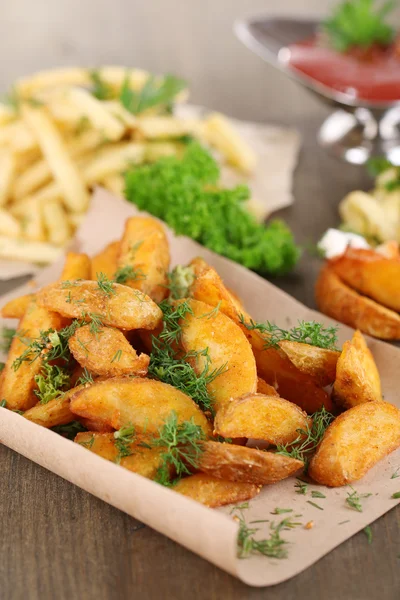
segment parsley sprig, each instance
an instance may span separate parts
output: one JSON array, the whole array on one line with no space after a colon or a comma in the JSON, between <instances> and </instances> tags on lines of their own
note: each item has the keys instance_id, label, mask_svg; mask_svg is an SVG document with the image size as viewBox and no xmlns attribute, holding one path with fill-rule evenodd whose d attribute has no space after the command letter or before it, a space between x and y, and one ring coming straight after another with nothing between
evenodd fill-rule
<instances>
[{"instance_id":1,"label":"parsley sprig","mask_svg":"<svg viewBox=\"0 0 400 600\"><path fill-rule=\"evenodd\" d=\"M40 373L34 377L37 387L34 392L39 399L40 404L46 404L52 400L61 397L68 388L70 383L70 374L68 369L60 367L56 365L52 365L45 363L42 367Z\"/></svg>"}]
</instances>

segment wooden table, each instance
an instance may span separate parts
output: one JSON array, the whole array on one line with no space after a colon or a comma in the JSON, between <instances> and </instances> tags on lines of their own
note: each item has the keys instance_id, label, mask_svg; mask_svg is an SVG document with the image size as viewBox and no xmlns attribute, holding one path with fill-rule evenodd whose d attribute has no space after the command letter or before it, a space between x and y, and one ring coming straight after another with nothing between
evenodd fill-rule
<instances>
[{"instance_id":1,"label":"wooden table","mask_svg":"<svg viewBox=\"0 0 400 600\"><path fill-rule=\"evenodd\" d=\"M394 509L372 525L373 541L370 546L364 533L360 533L329 554L312 567L292 580L273 588L251 589L147 527L6 448L0 445L0 599L5 600L76 600L106 600L123 598L193 600L273 599L344 600L398 600L400 596L400 507ZM361 169L344 165L329 157L315 145L315 132L326 110L281 77L274 77L275 93L291 94L296 107L296 118L284 107L280 114L278 104L273 104L272 115L282 122L296 122L303 135L303 147L295 179L296 204L282 215L293 228L300 243L316 242L327 227L338 224L337 204L347 190L360 186L366 187L367 181ZM261 98L250 101L247 95L242 106L237 99L241 84L231 81L229 90L218 88L220 93L200 85L195 100L212 103L236 116L264 120L271 118ZM314 306L313 287L319 264L318 259L305 254L295 274L274 282L310 306ZM2 285L0 294L10 287ZM297 118L302 109L304 118Z\"/></svg>"}]
</instances>

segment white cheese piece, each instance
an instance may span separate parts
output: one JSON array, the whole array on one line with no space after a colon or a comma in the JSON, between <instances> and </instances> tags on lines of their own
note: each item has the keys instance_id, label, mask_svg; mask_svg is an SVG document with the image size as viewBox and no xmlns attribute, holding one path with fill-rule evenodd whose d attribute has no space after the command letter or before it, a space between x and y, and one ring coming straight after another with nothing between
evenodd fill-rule
<instances>
[{"instance_id":1,"label":"white cheese piece","mask_svg":"<svg viewBox=\"0 0 400 600\"><path fill-rule=\"evenodd\" d=\"M355 248L368 249L371 247L365 239L365 238L357 234L341 231L330 227L318 243L318 247L325 253L325 257L329 259L343 254L348 246Z\"/></svg>"}]
</instances>

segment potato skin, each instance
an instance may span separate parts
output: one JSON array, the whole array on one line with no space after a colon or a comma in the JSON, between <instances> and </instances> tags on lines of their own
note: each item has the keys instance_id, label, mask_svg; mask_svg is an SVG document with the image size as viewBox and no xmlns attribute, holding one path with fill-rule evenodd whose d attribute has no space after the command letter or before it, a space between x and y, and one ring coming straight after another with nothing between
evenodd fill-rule
<instances>
[{"instance_id":1,"label":"potato skin","mask_svg":"<svg viewBox=\"0 0 400 600\"><path fill-rule=\"evenodd\" d=\"M38 292L37 297L39 305L56 312L66 317L75 318L82 318L83 314L96 313L104 324L126 330L141 329L153 329L161 322L162 312L152 300L141 292L119 284L113 284L114 294L108 295L100 289L97 282L84 280L72 282L70 286L66 286L66 282L61 282L48 285Z\"/></svg>"},{"instance_id":2,"label":"potato skin","mask_svg":"<svg viewBox=\"0 0 400 600\"><path fill-rule=\"evenodd\" d=\"M150 359L147 355L143 354L138 356L135 350L126 339L122 332L117 329L108 327L103 327L96 333L91 333L89 324L79 328L69 340L68 344L71 352L76 360L82 367L86 367L90 372L99 375L108 377L130 375L146 375Z\"/></svg>"},{"instance_id":3,"label":"potato skin","mask_svg":"<svg viewBox=\"0 0 400 600\"><path fill-rule=\"evenodd\" d=\"M354 289L381 304L395 311L400 311L400 258L387 258L380 253L373 250L365 249L359 249L348 247L344 254L336 258L332 259L329 263L331 267L341 280Z\"/></svg>"},{"instance_id":4,"label":"potato skin","mask_svg":"<svg viewBox=\"0 0 400 600\"><path fill-rule=\"evenodd\" d=\"M393 405L383 401L360 404L341 414L327 429L314 457L311 461L308 473L312 479L321 484L333 487L342 486L361 479L375 464L400 446L400 410Z\"/></svg>"},{"instance_id":5,"label":"potato skin","mask_svg":"<svg viewBox=\"0 0 400 600\"><path fill-rule=\"evenodd\" d=\"M200 457L198 469L211 476L225 480L252 483L259 485L273 484L286 478L305 466L303 462L292 458L243 446L239 446L232 444L209 441L203 444L203 452Z\"/></svg>"},{"instance_id":6,"label":"potato skin","mask_svg":"<svg viewBox=\"0 0 400 600\"><path fill-rule=\"evenodd\" d=\"M177 413L179 423L193 418L194 423L201 427L206 435L211 435L211 427L204 414L194 402L182 392L167 384L154 380L138 378L114 378L95 383L73 395L71 399L71 411L76 415L97 421L101 424L117 429L127 425L133 425L138 433L156 433L173 410Z\"/></svg>"},{"instance_id":7,"label":"potato skin","mask_svg":"<svg viewBox=\"0 0 400 600\"><path fill-rule=\"evenodd\" d=\"M249 500L259 494L261 487L251 483L241 482L236 482L219 479L203 473L199 473L184 478L172 487L173 490L207 506L213 508Z\"/></svg>"},{"instance_id":8,"label":"potato skin","mask_svg":"<svg viewBox=\"0 0 400 600\"><path fill-rule=\"evenodd\" d=\"M217 413L214 423L214 432L224 437L244 437L264 440L274 445L290 443L298 437L298 429L306 429L309 422L307 415L296 404L275 396L266 396L256 393L233 399Z\"/></svg>"},{"instance_id":9,"label":"potato skin","mask_svg":"<svg viewBox=\"0 0 400 600\"><path fill-rule=\"evenodd\" d=\"M169 244L162 224L154 218L148 217L130 217L126 222L117 260L117 268L131 266L142 275L136 279L127 280L126 285L141 291L158 303L164 299L168 292L167 284L168 280L167 274L169 270L170 258Z\"/></svg>"},{"instance_id":10,"label":"potato skin","mask_svg":"<svg viewBox=\"0 0 400 600\"><path fill-rule=\"evenodd\" d=\"M279 347L283 350L290 360L301 372L311 376L316 382L316 383L322 387L328 386L334 382L336 375L336 366L340 355L339 351L332 350L321 348L307 344L287 340L279 342Z\"/></svg>"},{"instance_id":11,"label":"potato skin","mask_svg":"<svg viewBox=\"0 0 400 600\"><path fill-rule=\"evenodd\" d=\"M326 265L320 272L316 285L316 300L319 310L328 316L376 338L387 340L393 340L400 339L400 315L361 295L346 285L336 274L330 266Z\"/></svg>"},{"instance_id":12,"label":"potato skin","mask_svg":"<svg viewBox=\"0 0 400 600\"><path fill-rule=\"evenodd\" d=\"M132 455L122 458L118 464L123 467L142 476L150 479L154 479L162 462L161 456L164 451L164 448L148 448L141 446L141 443L147 439L139 436L129 445ZM114 433L79 432L75 438L75 442L82 445L92 452L111 462L116 462L118 455L118 450L115 444Z\"/></svg>"},{"instance_id":13,"label":"potato skin","mask_svg":"<svg viewBox=\"0 0 400 600\"><path fill-rule=\"evenodd\" d=\"M342 352L337 365L337 375L333 389L333 397L335 402L344 408L347 409L365 402L378 401L382 400L381 386L379 373L372 354L368 347L364 338L360 331L357 330L354 334L352 340L344 343Z\"/></svg>"},{"instance_id":14,"label":"potato skin","mask_svg":"<svg viewBox=\"0 0 400 600\"><path fill-rule=\"evenodd\" d=\"M91 263L90 259L87 254L83 253L68 252L66 255L65 263L59 280L63 281L81 279L89 279L91 271Z\"/></svg>"},{"instance_id":15,"label":"potato skin","mask_svg":"<svg viewBox=\"0 0 400 600\"><path fill-rule=\"evenodd\" d=\"M34 294L27 294L22 296L15 298L11 300L4 305L1 310L1 316L4 318L18 319L18 320L22 319L30 303L34 297Z\"/></svg>"},{"instance_id":16,"label":"potato skin","mask_svg":"<svg viewBox=\"0 0 400 600\"><path fill-rule=\"evenodd\" d=\"M120 242L116 241L109 244L99 253L92 257L91 262L91 268L90 279L95 280L97 279L97 274L102 273L106 275L109 279L113 279L117 268L117 257L119 252Z\"/></svg>"},{"instance_id":17,"label":"potato skin","mask_svg":"<svg viewBox=\"0 0 400 600\"><path fill-rule=\"evenodd\" d=\"M27 347L18 337L14 337L12 341L10 349L5 366L2 373L2 377L0 385L0 398L7 400L7 408L22 410L27 410L37 403L38 399L34 392L37 386L34 380L35 375L38 375L42 367L42 360L40 356L33 362L26 361L22 363L16 371L12 367L14 360L21 356ZM40 336L40 332L50 329L60 329L63 325L63 319L57 314L49 311L39 306L34 298L29 305L25 314L19 325L19 331L24 332L24 337L29 338L35 338Z\"/></svg>"},{"instance_id":18,"label":"potato skin","mask_svg":"<svg viewBox=\"0 0 400 600\"><path fill-rule=\"evenodd\" d=\"M214 401L214 405L217 411L232 398L256 391L257 385L257 375L255 362L251 347L238 326L222 312L213 312L213 307L202 302L194 300L187 300L193 314L188 313L181 321L182 328L181 343L185 352L200 351L209 348L209 373L226 365L226 369L206 386ZM205 356L200 356L193 361L196 372L202 373L207 364L207 360Z\"/></svg>"}]
</instances>

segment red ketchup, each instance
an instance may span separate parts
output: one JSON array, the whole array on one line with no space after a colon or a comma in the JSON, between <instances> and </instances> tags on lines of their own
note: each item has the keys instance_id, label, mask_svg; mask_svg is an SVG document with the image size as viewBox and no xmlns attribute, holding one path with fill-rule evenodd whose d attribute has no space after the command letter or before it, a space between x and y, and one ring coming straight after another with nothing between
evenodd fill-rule
<instances>
[{"instance_id":1,"label":"red ketchup","mask_svg":"<svg viewBox=\"0 0 400 600\"><path fill-rule=\"evenodd\" d=\"M386 47L375 45L365 50L354 48L342 54L320 44L318 36L289 46L290 54L288 64L291 69L302 73L322 84L339 92L349 94L356 100L366 100L372 102L391 102L400 100L400 50L398 41L390 46Z\"/></svg>"}]
</instances>

